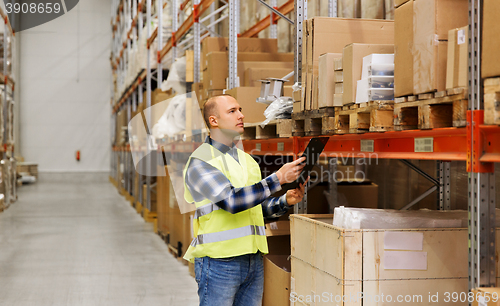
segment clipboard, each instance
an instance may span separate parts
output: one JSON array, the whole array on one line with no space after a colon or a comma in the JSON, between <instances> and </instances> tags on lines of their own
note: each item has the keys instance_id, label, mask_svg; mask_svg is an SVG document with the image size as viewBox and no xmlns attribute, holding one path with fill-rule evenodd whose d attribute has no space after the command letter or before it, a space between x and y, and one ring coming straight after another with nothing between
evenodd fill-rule
<instances>
[{"instance_id":1,"label":"clipboard","mask_svg":"<svg viewBox=\"0 0 500 306\"><path fill-rule=\"evenodd\" d=\"M329 137L317 137L311 139L303 153L300 157L306 157L306 164L301 173L296 181L282 185L282 190L288 190L298 188L299 184L303 184L306 180L313 168L316 164L318 160L320 155L329 139Z\"/></svg>"}]
</instances>

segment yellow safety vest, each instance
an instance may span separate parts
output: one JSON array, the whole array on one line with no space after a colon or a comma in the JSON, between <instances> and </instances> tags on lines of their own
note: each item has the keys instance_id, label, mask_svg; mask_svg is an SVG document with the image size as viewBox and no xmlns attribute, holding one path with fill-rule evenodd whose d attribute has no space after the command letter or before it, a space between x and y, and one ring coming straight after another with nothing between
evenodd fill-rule
<instances>
[{"instance_id":1,"label":"yellow safety vest","mask_svg":"<svg viewBox=\"0 0 500 306\"><path fill-rule=\"evenodd\" d=\"M200 202L195 202L196 208L193 224L194 239L185 254L184 259L193 262L195 258L207 256L213 258L224 258L259 252L267 254L268 250L261 204L250 209L234 214L220 208L209 200L206 199ZM184 183L188 164L189 165L192 158L197 158L220 170L229 180L234 187L239 188L255 184L261 180L260 167L250 155L238 149L238 156L239 164L230 154L224 154L208 143L204 143L192 153L183 172ZM194 200L185 182L185 192L184 196L187 202L193 204Z\"/></svg>"}]
</instances>

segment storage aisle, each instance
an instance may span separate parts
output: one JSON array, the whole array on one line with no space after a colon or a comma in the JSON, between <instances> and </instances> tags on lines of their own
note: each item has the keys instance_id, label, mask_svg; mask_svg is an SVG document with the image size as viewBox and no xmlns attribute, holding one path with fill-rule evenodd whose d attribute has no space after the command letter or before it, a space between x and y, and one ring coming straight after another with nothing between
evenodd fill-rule
<instances>
[{"instance_id":1,"label":"storage aisle","mask_svg":"<svg viewBox=\"0 0 500 306\"><path fill-rule=\"evenodd\" d=\"M198 305L196 281L188 274L188 268L169 255L166 244L152 231L152 225L145 222L116 191L108 179L109 173L101 174L44 174L36 184L22 187L19 191L19 200L0 215L0 305L140 305Z\"/></svg>"}]
</instances>

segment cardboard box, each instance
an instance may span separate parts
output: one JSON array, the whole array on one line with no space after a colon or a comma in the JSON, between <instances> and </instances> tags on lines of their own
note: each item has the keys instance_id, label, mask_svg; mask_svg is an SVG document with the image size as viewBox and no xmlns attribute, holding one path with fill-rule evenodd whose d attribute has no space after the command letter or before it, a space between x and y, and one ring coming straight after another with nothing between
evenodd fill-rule
<instances>
[{"instance_id":1,"label":"cardboard box","mask_svg":"<svg viewBox=\"0 0 500 306\"><path fill-rule=\"evenodd\" d=\"M288 259L289 255L273 255L269 254L264 257L264 285L263 306L286 306L290 305L289 297L290 299L291 264Z\"/></svg>"},{"instance_id":2,"label":"cardboard box","mask_svg":"<svg viewBox=\"0 0 500 306\"><path fill-rule=\"evenodd\" d=\"M158 227L158 231L165 235L169 234L169 213L170 207L169 203L170 191L170 179L169 179L167 167L158 165L158 170L160 174L163 169L167 175L165 176L157 176L157 211Z\"/></svg>"},{"instance_id":3,"label":"cardboard box","mask_svg":"<svg viewBox=\"0 0 500 306\"><path fill-rule=\"evenodd\" d=\"M244 74L246 69L251 68L284 68L293 70L293 53L238 53L238 65L237 72L240 79L240 84L244 84ZM228 52L210 52L206 58L206 68L203 72L203 78L204 88L210 90L226 88L226 79L228 76Z\"/></svg>"},{"instance_id":4,"label":"cardboard box","mask_svg":"<svg viewBox=\"0 0 500 306\"><path fill-rule=\"evenodd\" d=\"M317 102L319 108L333 106L343 106L341 105L335 105L333 100L333 96L335 92L334 60L342 57L342 53L327 53L319 56L319 67L318 90L318 94L319 98Z\"/></svg>"},{"instance_id":5,"label":"cardboard box","mask_svg":"<svg viewBox=\"0 0 500 306\"><path fill-rule=\"evenodd\" d=\"M426 93L436 91L444 91L446 88L446 77L447 55L447 41L438 41L437 44L426 47L427 51L421 50L424 48L416 48L423 52L420 57L414 57L414 80L413 93L416 94Z\"/></svg>"},{"instance_id":6,"label":"cardboard box","mask_svg":"<svg viewBox=\"0 0 500 306\"><path fill-rule=\"evenodd\" d=\"M251 38L246 38L240 37L237 39L238 47L238 52L254 52L273 53L277 53L278 51L277 39ZM205 58L210 52L224 52L228 51L228 38L218 37L208 37L203 39L201 43L201 68L202 72L206 67L206 63Z\"/></svg>"},{"instance_id":7,"label":"cardboard box","mask_svg":"<svg viewBox=\"0 0 500 306\"><path fill-rule=\"evenodd\" d=\"M343 70L338 70L340 71L335 71L334 73L334 77L335 83L342 83L344 80L344 74Z\"/></svg>"},{"instance_id":8,"label":"cardboard box","mask_svg":"<svg viewBox=\"0 0 500 306\"><path fill-rule=\"evenodd\" d=\"M256 100L260 95L260 87L237 87L226 91L225 93L235 98L241 106L244 117L244 123L257 123L261 122L265 120L264 112L268 106L264 104L256 102Z\"/></svg>"},{"instance_id":9,"label":"cardboard box","mask_svg":"<svg viewBox=\"0 0 500 306\"><path fill-rule=\"evenodd\" d=\"M244 86L249 87L254 87L261 86L261 82L259 80L270 78L282 78L288 74L293 71L293 67L291 68L252 68L252 67L245 70L244 75ZM287 82L285 82L285 85L293 85L293 77Z\"/></svg>"},{"instance_id":10,"label":"cardboard box","mask_svg":"<svg viewBox=\"0 0 500 306\"><path fill-rule=\"evenodd\" d=\"M468 26L456 29L449 30L447 63L446 82L446 89L449 89L459 87L468 87Z\"/></svg>"},{"instance_id":11,"label":"cardboard box","mask_svg":"<svg viewBox=\"0 0 500 306\"><path fill-rule=\"evenodd\" d=\"M500 41L498 38L500 31L500 25L497 18L500 14L500 2L496 0L484 0L483 8L482 45L481 51L482 57L482 78L484 78L500 76L500 61L498 61L498 50L500 50Z\"/></svg>"},{"instance_id":12,"label":"cardboard box","mask_svg":"<svg viewBox=\"0 0 500 306\"><path fill-rule=\"evenodd\" d=\"M433 295L438 294L440 299L448 292L468 292L468 267L467 228L455 229L441 228L435 231L424 229L389 230L379 229L343 229L332 225L333 215L309 215L291 214L290 218L291 226L291 242L292 292L304 299L311 295L326 292L330 295L348 298L344 301L323 304L344 306L379 305L389 305L385 303L368 303L366 297L405 296L423 295L420 301L413 300L407 305L429 304L429 292ZM412 254L406 251L391 254L397 259L404 260L407 255L424 255L427 269L417 269L412 261L407 260L398 268L385 267L393 262L388 255L389 248L385 249L386 234L391 232L409 236L418 235L424 240L417 252L425 252L426 254ZM351 296L356 296L359 292L364 292L364 299L347 299ZM441 301L434 304L445 305ZM402 305L406 303L394 303ZM300 305L305 303L295 303Z\"/></svg>"},{"instance_id":13,"label":"cardboard box","mask_svg":"<svg viewBox=\"0 0 500 306\"><path fill-rule=\"evenodd\" d=\"M343 84L342 82L340 83L335 83L335 90L334 92L339 94L343 94ZM342 106L341 104L339 105L334 105L337 106Z\"/></svg>"},{"instance_id":14,"label":"cardboard box","mask_svg":"<svg viewBox=\"0 0 500 306\"><path fill-rule=\"evenodd\" d=\"M378 185L374 183L367 184L351 183L339 183L337 187L338 199L340 205L351 207L366 208L378 208Z\"/></svg>"},{"instance_id":15,"label":"cardboard box","mask_svg":"<svg viewBox=\"0 0 500 306\"><path fill-rule=\"evenodd\" d=\"M315 17L307 20L303 24L303 44L302 71L302 85L303 87L302 100L305 109L310 109L313 104L313 92L315 87L314 78L319 75L319 56L326 53L341 53L344 47L351 43L371 43L392 44L394 41L394 21L386 20L353 19L343 18Z\"/></svg>"},{"instance_id":16,"label":"cardboard box","mask_svg":"<svg viewBox=\"0 0 500 306\"><path fill-rule=\"evenodd\" d=\"M414 1L412 0L394 0L394 7L397 8L406 3L410 1Z\"/></svg>"},{"instance_id":17,"label":"cardboard box","mask_svg":"<svg viewBox=\"0 0 500 306\"><path fill-rule=\"evenodd\" d=\"M395 25L394 60L394 93L395 97L413 95L413 25L413 9L414 1L411 0L396 8L395 11Z\"/></svg>"},{"instance_id":18,"label":"cardboard box","mask_svg":"<svg viewBox=\"0 0 500 306\"><path fill-rule=\"evenodd\" d=\"M343 72L344 82L343 105L354 103L356 100L357 81L361 79L363 57L375 53L387 54L394 53L394 45L370 44L351 44L345 47L343 53Z\"/></svg>"},{"instance_id":19,"label":"cardboard box","mask_svg":"<svg viewBox=\"0 0 500 306\"><path fill-rule=\"evenodd\" d=\"M414 2L413 26L414 32L413 66L414 80L414 94L418 94L436 91L441 91L446 89L446 67L447 47L448 31L468 24L468 0L462 0L448 1L446 0L418 0Z\"/></svg>"},{"instance_id":20,"label":"cardboard box","mask_svg":"<svg viewBox=\"0 0 500 306\"><path fill-rule=\"evenodd\" d=\"M151 207L150 212L156 212L157 210L157 197L156 186L152 186L154 187L151 187L150 200ZM147 186L145 183L143 186L143 191L142 193L143 197L141 203L145 209L146 207L147 209Z\"/></svg>"},{"instance_id":21,"label":"cardboard box","mask_svg":"<svg viewBox=\"0 0 500 306\"><path fill-rule=\"evenodd\" d=\"M472 290L472 294L473 293L475 298L474 299L472 303L473 306L500 306L500 288L492 287L486 287L482 288L477 288Z\"/></svg>"},{"instance_id":22,"label":"cardboard box","mask_svg":"<svg viewBox=\"0 0 500 306\"><path fill-rule=\"evenodd\" d=\"M335 58L334 61L334 70L336 71L343 70L342 62L342 58L341 57L339 58Z\"/></svg>"}]
</instances>

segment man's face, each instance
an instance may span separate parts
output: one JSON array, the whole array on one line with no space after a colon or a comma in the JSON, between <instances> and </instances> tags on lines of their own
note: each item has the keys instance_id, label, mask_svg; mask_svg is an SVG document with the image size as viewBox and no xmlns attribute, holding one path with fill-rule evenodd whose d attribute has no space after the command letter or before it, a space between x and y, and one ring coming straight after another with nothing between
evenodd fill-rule
<instances>
[{"instance_id":1,"label":"man's face","mask_svg":"<svg viewBox=\"0 0 500 306\"><path fill-rule=\"evenodd\" d=\"M218 116L217 120L218 126L221 131L230 133L231 134L235 134L234 136L238 136L236 134L242 134L244 130L243 122L244 116L241 111L241 108L239 104L233 97L228 96L224 96L219 98L220 100L217 101L218 111Z\"/></svg>"}]
</instances>

